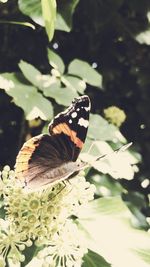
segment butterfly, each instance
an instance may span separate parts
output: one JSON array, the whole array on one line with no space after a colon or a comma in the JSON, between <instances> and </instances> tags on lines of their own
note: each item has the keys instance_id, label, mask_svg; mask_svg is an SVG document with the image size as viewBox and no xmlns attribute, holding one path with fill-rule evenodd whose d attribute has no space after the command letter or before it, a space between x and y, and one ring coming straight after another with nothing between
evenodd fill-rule
<instances>
[{"instance_id":1,"label":"butterfly","mask_svg":"<svg viewBox=\"0 0 150 267\"><path fill-rule=\"evenodd\" d=\"M87 95L83 95L73 100L71 105L64 111L58 114L50 123L48 127L49 134L41 134L32 138L25 143L19 152L16 159L15 170L16 177L23 181L26 186L30 189L37 189L49 184L53 184L57 182L66 180L73 176L85 167L85 163L77 160L86 138L89 122L89 117L91 106L90 100Z\"/></svg>"}]
</instances>

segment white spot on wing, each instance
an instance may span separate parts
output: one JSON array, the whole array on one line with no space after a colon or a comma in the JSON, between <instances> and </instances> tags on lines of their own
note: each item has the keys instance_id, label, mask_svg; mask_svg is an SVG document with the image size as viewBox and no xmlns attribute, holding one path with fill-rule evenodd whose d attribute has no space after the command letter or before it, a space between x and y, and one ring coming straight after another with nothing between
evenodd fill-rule
<instances>
[{"instance_id":1,"label":"white spot on wing","mask_svg":"<svg viewBox=\"0 0 150 267\"><path fill-rule=\"evenodd\" d=\"M87 128L89 124L89 121L84 119L85 118L80 118L78 122L79 125L84 127Z\"/></svg>"},{"instance_id":2,"label":"white spot on wing","mask_svg":"<svg viewBox=\"0 0 150 267\"><path fill-rule=\"evenodd\" d=\"M77 111L80 111L80 108L77 108Z\"/></svg>"},{"instance_id":3,"label":"white spot on wing","mask_svg":"<svg viewBox=\"0 0 150 267\"><path fill-rule=\"evenodd\" d=\"M70 125L72 122L71 118L69 121Z\"/></svg>"},{"instance_id":4,"label":"white spot on wing","mask_svg":"<svg viewBox=\"0 0 150 267\"><path fill-rule=\"evenodd\" d=\"M86 107L83 108L87 111L90 111L90 106Z\"/></svg>"},{"instance_id":5,"label":"white spot on wing","mask_svg":"<svg viewBox=\"0 0 150 267\"><path fill-rule=\"evenodd\" d=\"M73 118L77 117L77 112L73 112L71 115L72 119Z\"/></svg>"}]
</instances>

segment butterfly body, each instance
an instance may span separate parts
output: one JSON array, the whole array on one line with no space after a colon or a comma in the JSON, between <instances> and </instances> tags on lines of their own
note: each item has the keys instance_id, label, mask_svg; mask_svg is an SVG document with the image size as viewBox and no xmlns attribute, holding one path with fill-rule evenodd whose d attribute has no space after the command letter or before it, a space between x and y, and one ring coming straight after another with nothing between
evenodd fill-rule
<instances>
[{"instance_id":1,"label":"butterfly body","mask_svg":"<svg viewBox=\"0 0 150 267\"><path fill-rule=\"evenodd\" d=\"M74 100L67 110L57 115L54 119L49 125L49 134L42 134L32 138L25 143L21 149L17 157L15 168L16 176L24 182L28 187L32 189L39 188L44 185L51 184L67 179L74 174L84 168L85 164L77 161L80 152L84 144L87 132L88 126L90 107L90 102L89 97L85 95Z\"/></svg>"}]
</instances>

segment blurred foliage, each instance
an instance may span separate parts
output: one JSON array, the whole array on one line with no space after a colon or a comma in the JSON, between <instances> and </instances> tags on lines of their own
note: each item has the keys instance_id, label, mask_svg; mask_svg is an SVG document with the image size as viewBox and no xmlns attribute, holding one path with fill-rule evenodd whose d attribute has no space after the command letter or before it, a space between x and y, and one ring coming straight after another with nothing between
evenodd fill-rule
<instances>
[{"instance_id":1,"label":"blurred foliage","mask_svg":"<svg viewBox=\"0 0 150 267\"><path fill-rule=\"evenodd\" d=\"M110 267L111 266L110 264L106 262L104 258L98 254L90 250L89 250L87 254L85 255L83 260L84 260L82 267L91 267L91 263L93 267L100 266L106 267Z\"/></svg>"},{"instance_id":2,"label":"blurred foliage","mask_svg":"<svg viewBox=\"0 0 150 267\"><path fill-rule=\"evenodd\" d=\"M19 149L24 141L36 134L47 131L47 123L59 112L69 105L73 98L83 94L89 94L92 104L92 111L87 139L81 158L89 162L92 167L87 170L87 178L96 185L96 198L104 199L111 196L112 203L119 194L131 212L130 223L135 227L147 230L149 226L150 208L149 202L150 194L150 183L149 178L150 174L149 163L150 145L149 141L150 124L149 119L150 107L149 103L150 97L149 89L150 83L149 69L150 65L150 1L103 0L63 0L55 2L55 0L9 0L0 2L0 32L1 40L0 59L0 111L0 144L1 148L0 165L9 164L13 166ZM93 266L98 266L97 263L88 263L99 261L102 266L109 266L110 260L101 246L101 252L89 247L89 252L85 258L84 267ZM147 248L134 249L135 254L149 263ZM113 151L129 141L133 141L133 146L125 152L113 153ZM94 161L95 157L106 155L101 161ZM106 203L105 210L108 205L112 211L111 203ZM118 202L114 204L115 210L119 206ZM103 257L97 256L96 251ZM93 143L90 153L88 151ZM123 266L120 261L118 266ZM139 267L147 266L143 264Z\"/></svg>"},{"instance_id":3,"label":"blurred foliage","mask_svg":"<svg viewBox=\"0 0 150 267\"><path fill-rule=\"evenodd\" d=\"M89 249L101 255L107 261L102 263L103 259L99 259L100 261L100 265L97 264L98 256L93 254L89 251L89 261L91 260L91 266L120 266L125 267L131 264L138 267L148 267L150 261L150 257L148 256L149 246L150 238L149 240L149 235L144 232L137 229L133 229L130 223L130 219L131 214L122 200L119 196L114 197L105 198L100 198L91 202L89 206L85 209L80 211L78 223L80 228L85 234L86 239L89 244ZM87 267L90 262L87 261ZM90 219L88 218L90 213ZM143 246L145 248L143 251Z\"/></svg>"}]
</instances>

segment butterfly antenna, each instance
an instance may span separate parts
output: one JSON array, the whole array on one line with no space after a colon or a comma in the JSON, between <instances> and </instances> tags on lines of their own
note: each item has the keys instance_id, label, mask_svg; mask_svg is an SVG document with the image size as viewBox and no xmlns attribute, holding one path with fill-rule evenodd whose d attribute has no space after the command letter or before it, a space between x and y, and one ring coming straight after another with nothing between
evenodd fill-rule
<instances>
[{"instance_id":1,"label":"butterfly antenna","mask_svg":"<svg viewBox=\"0 0 150 267\"><path fill-rule=\"evenodd\" d=\"M120 148L115 150L115 152L123 152L129 148L133 143L134 142L130 142L130 143L124 145L120 147Z\"/></svg>"},{"instance_id":2,"label":"butterfly antenna","mask_svg":"<svg viewBox=\"0 0 150 267\"><path fill-rule=\"evenodd\" d=\"M133 143L131 142L127 144L126 144L115 150L110 153L99 156L94 160L94 162L99 160L101 159L108 158L106 157L111 155L111 154L123 152L129 148Z\"/></svg>"}]
</instances>

